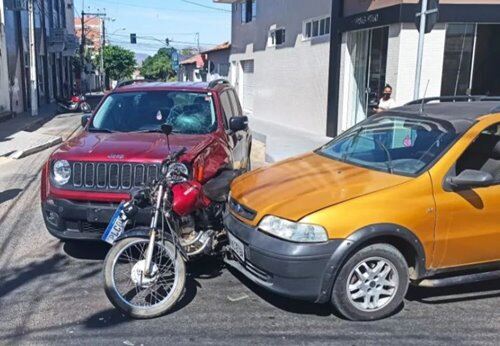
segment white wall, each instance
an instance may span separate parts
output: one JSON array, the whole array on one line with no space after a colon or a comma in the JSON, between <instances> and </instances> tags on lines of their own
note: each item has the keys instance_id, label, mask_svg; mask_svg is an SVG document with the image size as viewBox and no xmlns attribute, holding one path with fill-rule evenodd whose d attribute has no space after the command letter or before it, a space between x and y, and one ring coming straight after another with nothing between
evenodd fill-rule
<instances>
[{"instance_id":1,"label":"white wall","mask_svg":"<svg viewBox=\"0 0 500 346\"><path fill-rule=\"evenodd\" d=\"M254 53L233 55L230 61L254 60L254 68L255 90L253 110L253 116L260 119L269 121L323 136L326 132L326 121L328 92L329 44L312 45L308 42L303 42L298 37L295 48L285 48L281 49L269 48L264 51L259 51Z\"/></svg>"},{"instance_id":2,"label":"white wall","mask_svg":"<svg viewBox=\"0 0 500 346\"><path fill-rule=\"evenodd\" d=\"M394 25L390 27L386 82L394 87L394 96L397 104L402 105L413 100L418 44L418 34L414 24L407 23ZM425 97L440 96L442 79L444 56L444 50L446 34L446 24L437 24L432 32L426 35L425 40L423 65L420 89L420 97ZM428 83L427 94L425 92Z\"/></svg>"}]
</instances>

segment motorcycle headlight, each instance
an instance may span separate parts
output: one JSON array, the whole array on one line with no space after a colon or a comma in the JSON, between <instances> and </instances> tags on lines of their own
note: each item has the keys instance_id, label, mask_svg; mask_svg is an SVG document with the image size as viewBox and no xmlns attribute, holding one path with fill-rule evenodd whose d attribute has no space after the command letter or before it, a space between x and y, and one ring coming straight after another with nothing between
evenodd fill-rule
<instances>
[{"instance_id":1,"label":"motorcycle headlight","mask_svg":"<svg viewBox=\"0 0 500 346\"><path fill-rule=\"evenodd\" d=\"M262 231L283 239L294 242L305 243L309 243L324 242L328 240L327 231L321 226L317 225L294 222L274 216L265 216L259 224L258 228Z\"/></svg>"},{"instance_id":2,"label":"motorcycle headlight","mask_svg":"<svg viewBox=\"0 0 500 346\"><path fill-rule=\"evenodd\" d=\"M175 183L186 181L189 175L189 171L186 165L181 163L173 163L168 166L166 175L168 180Z\"/></svg>"},{"instance_id":3,"label":"motorcycle headlight","mask_svg":"<svg viewBox=\"0 0 500 346\"><path fill-rule=\"evenodd\" d=\"M53 168L53 177L55 182L59 185L64 185L68 183L70 179L71 175L71 167L68 161L64 160L59 160L54 163Z\"/></svg>"}]
</instances>

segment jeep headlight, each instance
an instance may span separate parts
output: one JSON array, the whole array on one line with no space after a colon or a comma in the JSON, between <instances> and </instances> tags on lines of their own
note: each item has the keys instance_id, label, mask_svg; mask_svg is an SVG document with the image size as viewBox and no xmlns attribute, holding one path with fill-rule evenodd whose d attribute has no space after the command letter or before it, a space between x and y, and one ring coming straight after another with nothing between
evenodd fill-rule
<instances>
[{"instance_id":1,"label":"jeep headlight","mask_svg":"<svg viewBox=\"0 0 500 346\"><path fill-rule=\"evenodd\" d=\"M324 242L328 240L327 232L322 226L289 221L275 216L265 216L259 224L258 228L262 231L283 239L294 242L305 243L309 243Z\"/></svg>"},{"instance_id":2,"label":"jeep headlight","mask_svg":"<svg viewBox=\"0 0 500 346\"><path fill-rule=\"evenodd\" d=\"M53 168L53 177L55 182L59 185L64 185L68 183L71 177L71 167L68 161L64 160L59 160L54 163Z\"/></svg>"}]
</instances>

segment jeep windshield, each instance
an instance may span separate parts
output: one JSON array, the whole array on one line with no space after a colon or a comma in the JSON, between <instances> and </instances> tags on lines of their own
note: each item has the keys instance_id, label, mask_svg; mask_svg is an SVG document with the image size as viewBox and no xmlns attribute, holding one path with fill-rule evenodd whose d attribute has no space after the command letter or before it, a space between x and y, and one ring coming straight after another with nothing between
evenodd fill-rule
<instances>
[{"instance_id":1,"label":"jeep windshield","mask_svg":"<svg viewBox=\"0 0 500 346\"><path fill-rule=\"evenodd\" d=\"M172 125L174 133L187 134L205 134L213 132L217 127L216 114L211 96L206 93L198 93L178 91L148 91L146 92L133 92L117 93L109 95L95 114L89 130L96 132L161 132L161 125L166 124Z\"/></svg>"},{"instance_id":2,"label":"jeep windshield","mask_svg":"<svg viewBox=\"0 0 500 346\"><path fill-rule=\"evenodd\" d=\"M372 169L384 171L395 174L415 176L423 171L445 152L458 136L455 130L447 122L428 118L403 116L376 116L368 119L354 127L321 148L317 152L323 155L337 160Z\"/></svg>"}]
</instances>

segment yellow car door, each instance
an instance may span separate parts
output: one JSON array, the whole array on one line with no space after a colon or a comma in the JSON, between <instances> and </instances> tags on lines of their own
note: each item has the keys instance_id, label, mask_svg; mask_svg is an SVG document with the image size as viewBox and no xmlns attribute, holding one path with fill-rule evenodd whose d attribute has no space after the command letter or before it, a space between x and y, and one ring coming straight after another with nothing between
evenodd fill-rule
<instances>
[{"instance_id":1,"label":"yellow car door","mask_svg":"<svg viewBox=\"0 0 500 346\"><path fill-rule=\"evenodd\" d=\"M500 261L500 115L491 115L481 120L468 131L431 171L433 182L437 212L435 235L435 249L433 261L433 268L457 267L496 261ZM482 177L483 182L469 182L460 178ZM457 187L455 182L466 183ZM485 184L484 179L489 180Z\"/></svg>"}]
</instances>

